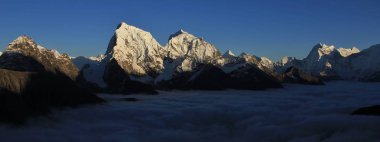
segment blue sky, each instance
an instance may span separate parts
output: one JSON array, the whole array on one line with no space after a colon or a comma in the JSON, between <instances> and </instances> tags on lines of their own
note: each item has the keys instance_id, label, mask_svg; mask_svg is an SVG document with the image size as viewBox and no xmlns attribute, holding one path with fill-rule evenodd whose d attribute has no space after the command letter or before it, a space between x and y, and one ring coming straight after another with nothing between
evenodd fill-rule
<instances>
[{"instance_id":1,"label":"blue sky","mask_svg":"<svg viewBox=\"0 0 380 142\"><path fill-rule=\"evenodd\" d=\"M380 43L380 0L374 0L237 0L105 0L101 1L79 0L17 0L1 0L0 5L0 46L2 51L13 39L20 35L29 35L41 45L51 49L56 49L61 52L66 52L73 56L83 55L88 56L104 53L116 27L122 21L150 32L162 45L166 44L169 35L182 28L196 36L203 37L223 52L230 48L237 54L244 52L277 60L284 56L295 56L299 58L304 58L314 45L319 42L336 45L338 47L349 47L356 46L360 49L364 49L374 44Z\"/></svg>"}]
</instances>

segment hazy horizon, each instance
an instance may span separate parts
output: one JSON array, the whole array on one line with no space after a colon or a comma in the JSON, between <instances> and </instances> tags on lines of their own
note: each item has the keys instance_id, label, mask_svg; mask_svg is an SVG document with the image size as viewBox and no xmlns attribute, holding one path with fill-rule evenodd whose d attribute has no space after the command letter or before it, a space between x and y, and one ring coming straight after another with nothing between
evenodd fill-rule
<instances>
[{"instance_id":1,"label":"hazy horizon","mask_svg":"<svg viewBox=\"0 0 380 142\"><path fill-rule=\"evenodd\" d=\"M264 56L276 61L285 56L294 56L301 59L305 57L314 45L318 43L324 43L346 48L357 47L362 50L379 43L380 29L380 9L378 8L380 1L371 0L357 1L352 0L346 1L341 0L331 1L326 0L298 1L286 2L277 0L263 1L234 1L222 0L217 3L213 1L181 1L173 0L155 1L151 0L137 1L120 1L116 0L104 2L92 1L56 1L38 0L34 1L5 1L0 6L0 14L4 21L0 23L1 30L0 46L2 50L19 35L27 35L33 38L36 42L45 47L67 53L73 56L92 56L104 53L116 27L121 21L150 32L162 46L166 44L168 37L181 28L190 33L203 38L224 52L229 49L236 54L243 52L259 56Z\"/></svg>"}]
</instances>

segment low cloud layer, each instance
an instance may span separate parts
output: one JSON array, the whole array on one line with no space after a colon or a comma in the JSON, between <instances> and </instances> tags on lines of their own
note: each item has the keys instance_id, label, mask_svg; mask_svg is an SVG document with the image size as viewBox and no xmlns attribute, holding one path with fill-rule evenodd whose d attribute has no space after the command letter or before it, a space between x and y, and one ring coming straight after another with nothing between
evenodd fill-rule
<instances>
[{"instance_id":1,"label":"low cloud layer","mask_svg":"<svg viewBox=\"0 0 380 142\"><path fill-rule=\"evenodd\" d=\"M222 91L196 91L184 92L180 91L164 92L157 96L117 96L101 95L111 102L109 104L94 106L88 106L74 109L58 110L47 118L35 118L30 120L27 126L17 127L0 125L0 138L5 141L88 141L117 141L172 142L206 142L210 141L227 142L236 141L240 142L267 141L313 142L317 141L334 142L343 141L347 142L380 141L380 117L366 116L350 116L351 112L360 107L380 104L380 83L333 82L323 86L288 85L284 89L280 89L265 91L238 91L234 90ZM122 97L136 97L141 101L129 102L122 101Z\"/></svg>"}]
</instances>

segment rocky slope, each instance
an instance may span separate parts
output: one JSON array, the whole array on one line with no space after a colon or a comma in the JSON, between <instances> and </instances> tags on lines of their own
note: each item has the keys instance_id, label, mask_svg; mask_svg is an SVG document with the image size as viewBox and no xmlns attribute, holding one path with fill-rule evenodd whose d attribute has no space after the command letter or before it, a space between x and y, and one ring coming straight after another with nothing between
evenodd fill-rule
<instances>
[{"instance_id":1,"label":"rocky slope","mask_svg":"<svg viewBox=\"0 0 380 142\"><path fill-rule=\"evenodd\" d=\"M300 70L294 67L289 67L285 72L280 75L279 76L278 78L281 82L286 83L307 84L312 85L324 85L323 81L320 78L307 74Z\"/></svg>"},{"instance_id":2,"label":"rocky slope","mask_svg":"<svg viewBox=\"0 0 380 142\"><path fill-rule=\"evenodd\" d=\"M62 55L55 51L46 49L38 45L30 38L25 36L21 36L11 43L7 48L3 55L0 56L0 121L17 122L23 121L28 116L47 113L51 107L56 107L75 106L83 104L92 104L104 102L86 89L79 87L75 80L78 74L76 66L71 62L67 55Z\"/></svg>"},{"instance_id":3,"label":"rocky slope","mask_svg":"<svg viewBox=\"0 0 380 142\"><path fill-rule=\"evenodd\" d=\"M38 45L30 38L26 36L20 36L15 40L11 43L9 45L0 57L0 68L13 70L18 71L29 71L33 72L48 71L54 73L61 73L69 77L73 80L75 80L79 73L79 69L71 62L70 57L66 54L61 54L55 50L50 50Z\"/></svg>"}]
</instances>

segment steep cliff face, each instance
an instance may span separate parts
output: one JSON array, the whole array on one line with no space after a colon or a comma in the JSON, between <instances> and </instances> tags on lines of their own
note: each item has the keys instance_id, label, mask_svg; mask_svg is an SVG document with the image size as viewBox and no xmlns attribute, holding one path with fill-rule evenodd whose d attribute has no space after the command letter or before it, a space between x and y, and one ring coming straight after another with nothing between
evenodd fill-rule
<instances>
[{"instance_id":1,"label":"steep cliff face","mask_svg":"<svg viewBox=\"0 0 380 142\"><path fill-rule=\"evenodd\" d=\"M155 76L162 71L163 67L163 58L161 54L162 47L160 45L153 37L150 33L142 30L133 26L128 25L125 23L121 23L116 30L115 33L110 42L107 50L105 60L109 61L114 59L123 70L130 75L134 76L139 77L147 75L151 76Z\"/></svg>"},{"instance_id":2,"label":"steep cliff face","mask_svg":"<svg viewBox=\"0 0 380 142\"><path fill-rule=\"evenodd\" d=\"M153 37L150 33L122 22L117 28L113 37L112 37L104 58L101 62L100 65L92 70L102 71L102 78L106 87L111 92L117 93L136 92L155 92L152 85L155 77L156 77L164 70L163 63L162 47Z\"/></svg>"}]
</instances>

